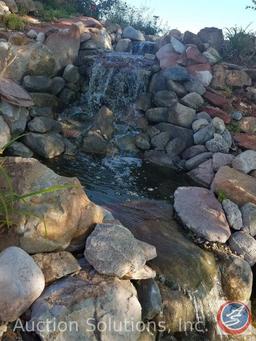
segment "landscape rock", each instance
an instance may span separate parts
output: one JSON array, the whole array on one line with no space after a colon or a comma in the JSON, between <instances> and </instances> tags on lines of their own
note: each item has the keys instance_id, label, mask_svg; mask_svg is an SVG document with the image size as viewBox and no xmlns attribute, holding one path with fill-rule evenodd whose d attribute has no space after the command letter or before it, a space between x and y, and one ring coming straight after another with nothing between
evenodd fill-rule
<instances>
[{"instance_id":1,"label":"landscape rock","mask_svg":"<svg viewBox=\"0 0 256 341\"><path fill-rule=\"evenodd\" d=\"M9 127L1 115L0 117L0 149L1 149L7 145L10 141L11 140L11 136Z\"/></svg>"},{"instance_id":2,"label":"landscape rock","mask_svg":"<svg viewBox=\"0 0 256 341\"><path fill-rule=\"evenodd\" d=\"M173 92L164 90L162 91L156 92L153 99L155 106L160 107L172 107L176 105L178 100L177 97L177 95Z\"/></svg>"},{"instance_id":3,"label":"landscape rock","mask_svg":"<svg viewBox=\"0 0 256 341\"><path fill-rule=\"evenodd\" d=\"M65 68L64 70L63 77L67 82L72 82L77 83L79 81L80 77L79 71L77 67L72 64L68 64Z\"/></svg>"},{"instance_id":4,"label":"landscape rock","mask_svg":"<svg viewBox=\"0 0 256 341\"><path fill-rule=\"evenodd\" d=\"M42 133L46 133L52 130L58 131L58 133L61 129L61 125L56 121L50 118L42 116L42 117L39 116L34 118L28 123L28 128L31 132Z\"/></svg>"},{"instance_id":5,"label":"landscape rock","mask_svg":"<svg viewBox=\"0 0 256 341\"><path fill-rule=\"evenodd\" d=\"M25 89L31 92L49 92L51 88L52 84L51 79L50 81L49 77L43 76L30 76L28 75L24 77L23 81L23 85Z\"/></svg>"},{"instance_id":6,"label":"landscape rock","mask_svg":"<svg viewBox=\"0 0 256 341\"><path fill-rule=\"evenodd\" d=\"M248 149L256 151L256 135L254 134L241 133L238 133L234 134L234 139L238 146L244 149Z\"/></svg>"},{"instance_id":7,"label":"landscape rock","mask_svg":"<svg viewBox=\"0 0 256 341\"><path fill-rule=\"evenodd\" d=\"M186 145L185 141L180 139L181 138L174 138L167 144L166 149L167 154L171 156L175 156L179 155L185 150L186 146Z\"/></svg>"},{"instance_id":8,"label":"landscape rock","mask_svg":"<svg viewBox=\"0 0 256 341\"><path fill-rule=\"evenodd\" d=\"M180 55L174 52L174 50L171 44L166 44L160 48L156 54L156 56L159 61L161 69L164 69L175 66L177 63L180 57Z\"/></svg>"},{"instance_id":9,"label":"landscape rock","mask_svg":"<svg viewBox=\"0 0 256 341\"><path fill-rule=\"evenodd\" d=\"M206 89L203 85L202 82L195 78L196 79L191 79L191 80L184 83L184 86L187 91L191 93L191 92L195 92L202 96L206 91Z\"/></svg>"},{"instance_id":10,"label":"landscape rock","mask_svg":"<svg viewBox=\"0 0 256 341\"><path fill-rule=\"evenodd\" d=\"M252 81L248 74L245 71L241 70L230 70L226 72L226 83L228 86L235 87L239 87L250 86L252 85Z\"/></svg>"},{"instance_id":11,"label":"landscape rock","mask_svg":"<svg viewBox=\"0 0 256 341\"><path fill-rule=\"evenodd\" d=\"M225 193L225 196L240 206L245 204L249 202L256 204L256 180L252 177L227 166L220 168L215 177L212 186L212 188L216 194L221 192Z\"/></svg>"},{"instance_id":12,"label":"landscape rock","mask_svg":"<svg viewBox=\"0 0 256 341\"><path fill-rule=\"evenodd\" d=\"M201 129L209 125L209 121L203 118L199 119L198 119L194 121L193 120L192 127L192 128L195 133Z\"/></svg>"},{"instance_id":13,"label":"landscape rock","mask_svg":"<svg viewBox=\"0 0 256 341\"><path fill-rule=\"evenodd\" d=\"M203 64L207 63L207 61L206 57L204 57L196 46L189 46L186 51L186 55L187 59L195 63L196 64Z\"/></svg>"},{"instance_id":14,"label":"landscape rock","mask_svg":"<svg viewBox=\"0 0 256 341\"><path fill-rule=\"evenodd\" d=\"M208 27L201 29L198 34L198 36L202 42L210 44L210 46L211 46L219 51L223 48L224 42L224 38L222 30L214 27Z\"/></svg>"},{"instance_id":15,"label":"landscape rock","mask_svg":"<svg viewBox=\"0 0 256 341\"><path fill-rule=\"evenodd\" d=\"M0 104L0 113L4 118L4 119L9 126L11 133L15 135L19 135L23 133L24 133L29 115L29 111L25 108L12 105L4 101L3 100Z\"/></svg>"},{"instance_id":16,"label":"landscape rock","mask_svg":"<svg viewBox=\"0 0 256 341\"><path fill-rule=\"evenodd\" d=\"M203 51L203 56L206 57L206 58L211 65L213 65L217 63L222 59L218 51L212 47L208 48L204 53Z\"/></svg>"},{"instance_id":17,"label":"landscape rock","mask_svg":"<svg viewBox=\"0 0 256 341\"><path fill-rule=\"evenodd\" d=\"M168 109L164 107L159 107L157 108L152 108L146 111L146 118L151 122L156 123L163 122L167 122L168 120Z\"/></svg>"},{"instance_id":18,"label":"landscape rock","mask_svg":"<svg viewBox=\"0 0 256 341\"><path fill-rule=\"evenodd\" d=\"M243 113L239 112L240 111L236 111L232 113L232 118L236 121L240 121L243 117Z\"/></svg>"},{"instance_id":19,"label":"landscape rock","mask_svg":"<svg viewBox=\"0 0 256 341\"><path fill-rule=\"evenodd\" d=\"M235 203L228 199L224 199L222 203L223 208L230 226L231 227L235 230L241 230L243 226L242 214L239 208Z\"/></svg>"},{"instance_id":20,"label":"landscape rock","mask_svg":"<svg viewBox=\"0 0 256 341\"><path fill-rule=\"evenodd\" d=\"M168 122L186 128L191 128L193 120L195 119L196 115L196 111L193 109L189 107L183 105L179 103L177 103L175 107L170 109L169 113Z\"/></svg>"},{"instance_id":21,"label":"landscape rock","mask_svg":"<svg viewBox=\"0 0 256 341\"><path fill-rule=\"evenodd\" d=\"M174 91L178 96L182 97L186 95L187 93L187 91L183 85L179 83L172 80L168 80L167 82L167 86L169 90Z\"/></svg>"},{"instance_id":22,"label":"landscape rock","mask_svg":"<svg viewBox=\"0 0 256 341\"><path fill-rule=\"evenodd\" d=\"M167 132L169 134L170 138L176 138L176 137L180 138L186 142L186 146L189 147L193 145L193 131L190 129L185 128L175 125L168 123L160 123L156 125L156 128L163 132Z\"/></svg>"},{"instance_id":23,"label":"landscape rock","mask_svg":"<svg viewBox=\"0 0 256 341\"><path fill-rule=\"evenodd\" d=\"M137 147L142 150L149 150L151 145L150 146L150 141L148 135L144 134L138 134L140 135L136 136L136 140L135 142Z\"/></svg>"},{"instance_id":24,"label":"landscape rock","mask_svg":"<svg viewBox=\"0 0 256 341\"><path fill-rule=\"evenodd\" d=\"M191 92L182 98L181 101L186 105L192 108L197 110L204 104L204 100L203 99L199 94L195 92Z\"/></svg>"},{"instance_id":25,"label":"landscape rock","mask_svg":"<svg viewBox=\"0 0 256 341\"><path fill-rule=\"evenodd\" d=\"M73 273L80 272L81 268L78 262L72 254L63 250L62 252L50 253L44 253L33 255L33 259L38 266L42 271L44 275L46 284L48 284L64 277Z\"/></svg>"},{"instance_id":26,"label":"landscape rock","mask_svg":"<svg viewBox=\"0 0 256 341\"><path fill-rule=\"evenodd\" d=\"M20 142L13 142L7 149L7 155L12 156L19 156L25 158L29 158L33 157L33 152L27 147L22 143Z\"/></svg>"},{"instance_id":27,"label":"landscape rock","mask_svg":"<svg viewBox=\"0 0 256 341\"><path fill-rule=\"evenodd\" d=\"M85 152L89 153L98 154L106 154L108 149L108 142L99 132L95 131L89 131L88 133L83 140L82 150Z\"/></svg>"},{"instance_id":28,"label":"landscape rock","mask_svg":"<svg viewBox=\"0 0 256 341\"><path fill-rule=\"evenodd\" d=\"M233 234L232 235L229 241L229 244L232 251L237 253L238 255L243 256L246 261L252 266L256 263L256 240L250 235L245 232L237 232Z\"/></svg>"},{"instance_id":29,"label":"landscape rock","mask_svg":"<svg viewBox=\"0 0 256 341\"><path fill-rule=\"evenodd\" d=\"M188 71L183 67L181 66L175 66L168 68L164 70L164 73L163 73L167 81L168 80L178 81L180 82L189 80L190 78Z\"/></svg>"},{"instance_id":30,"label":"landscape rock","mask_svg":"<svg viewBox=\"0 0 256 341\"><path fill-rule=\"evenodd\" d=\"M80 276L72 277L68 277L53 284L45 290L42 296L33 304L32 308L31 319L29 323L30 328L34 326L36 333L44 341L62 338L66 340L88 340L97 341L99 333L103 339L117 341L121 339L125 341L138 340L140 335L139 331L131 327L133 323L138 324L141 322L141 307L137 297L136 291L130 281L120 280L116 278L106 278L93 273L89 273L81 272ZM72 322L77 327L67 328L63 331L52 328L35 328L42 324L47 323L59 325L62 321L66 321L68 325ZM123 325L123 321L127 321L128 330L113 327ZM94 330L93 326L109 326L113 326L110 328L97 328Z\"/></svg>"},{"instance_id":31,"label":"landscape rock","mask_svg":"<svg viewBox=\"0 0 256 341\"><path fill-rule=\"evenodd\" d=\"M22 315L43 292L45 285L45 281L43 273L30 256L26 252L19 248L15 247L10 247L0 253L0 270L3 275L0 280L0 305L1 309L0 316L0 321L10 322L14 321Z\"/></svg>"},{"instance_id":32,"label":"landscape rock","mask_svg":"<svg viewBox=\"0 0 256 341\"><path fill-rule=\"evenodd\" d=\"M244 228L249 232L251 236L255 237L256 235L256 205L252 203L246 203L246 204L242 206L241 210L243 219Z\"/></svg>"},{"instance_id":33,"label":"landscape rock","mask_svg":"<svg viewBox=\"0 0 256 341\"><path fill-rule=\"evenodd\" d=\"M214 128L210 123L209 125L199 130L193 135L194 141L194 143L200 145L204 144L208 141L211 140L214 136Z\"/></svg>"},{"instance_id":34,"label":"landscape rock","mask_svg":"<svg viewBox=\"0 0 256 341\"><path fill-rule=\"evenodd\" d=\"M204 145L195 145L186 149L182 154L182 158L186 160L191 159L199 154L206 152L207 152L207 150Z\"/></svg>"},{"instance_id":35,"label":"landscape rock","mask_svg":"<svg viewBox=\"0 0 256 341\"><path fill-rule=\"evenodd\" d=\"M203 187L207 187L209 188L212 182L214 177L213 164L212 159L211 159L202 163L196 168L187 173L188 176L197 183L203 186Z\"/></svg>"},{"instance_id":36,"label":"landscape rock","mask_svg":"<svg viewBox=\"0 0 256 341\"><path fill-rule=\"evenodd\" d=\"M166 146L170 139L170 136L168 132L161 132L157 135L155 135L152 139L151 137L151 142L152 146L156 148L158 150L164 150Z\"/></svg>"},{"instance_id":37,"label":"landscape rock","mask_svg":"<svg viewBox=\"0 0 256 341\"><path fill-rule=\"evenodd\" d=\"M207 106L208 107L204 107L204 111L208 113L212 118L217 117L221 118L224 122L225 124L229 124L231 121L231 117L228 113L224 111L219 108Z\"/></svg>"},{"instance_id":38,"label":"landscape rock","mask_svg":"<svg viewBox=\"0 0 256 341\"><path fill-rule=\"evenodd\" d=\"M137 110L141 110L145 112L151 108L151 95L146 93L141 95L137 98L136 103L136 108Z\"/></svg>"},{"instance_id":39,"label":"landscape rock","mask_svg":"<svg viewBox=\"0 0 256 341\"><path fill-rule=\"evenodd\" d=\"M246 117L242 118L241 116L241 120L239 124L239 125L241 132L253 134L256 133L256 117L252 116L248 116L250 117Z\"/></svg>"},{"instance_id":40,"label":"landscape rock","mask_svg":"<svg viewBox=\"0 0 256 341\"><path fill-rule=\"evenodd\" d=\"M247 174L254 170L256 170L256 151L250 150L246 150L248 151L243 152L234 158L233 162L232 163L232 167L239 171L243 172L243 173Z\"/></svg>"},{"instance_id":41,"label":"landscape rock","mask_svg":"<svg viewBox=\"0 0 256 341\"><path fill-rule=\"evenodd\" d=\"M140 245L129 230L119 224L98 224L89 237L87 238L85 252L85 257L92 266L101 274L112 276L116 276L121 278L126 276L132 278L133 273L135 273L144 268L146 261L145 255Z\"/></svg>"},{"instance_id":42,"label":"landscape rock","mask_svg":"<svg viewBox=\"0 0 256 341\"><path fill-rule=\"evenodd\" d=\"M209 90L207 90L203 95L206 100L211 104L217 107L222 107L224 108L228 106L229 102L227 98L221 95Z\"/></svg>"},{"instance_id":43,"label":"landscape rock","mask_svg":"<svg viewBox=\"0 0 256 341\"><path fill-rule=\"evenodd\" d=\"M186 161L185 166L187 170L191 170L195 168L201 164L202 163L206 161L211 158L212 158L212 153L210 152L203 152L191 158Z\"/></svg>"},{"instance_id":44,"label":"landscape rock","mask_svg":"<svg viewBox=\"0 0 256 341\"><path fill-rule=\"evenodd\" d=\"M219 152L224 153L228 153L230 148L228 144L226 142L222 135L215 133L213 139L207 141L206 143L206 147L209 152L215 153Z\"/></svg>"},{"instance_id":45,"label":"landscape rock","mask_svg":"<svg viewBox=\"0 0 256 341\"><path fill-rule=\"evenodd\" d=\"M217 241L224 244L229 238L231 234L224 212L220 204L211 191L197 187L179 187L174 194L174 206L178 216L184 225L198 235L209 241Z\"/></svg>"},{"instance_id":46,"label":"landscape rock","mask_svg":"<svg viewBox=\"0 0 256 341\"><path fill-rule=\"evenodd\" d=\"M170 41L173 48L175 52L176 52L180 54L184 53L186 49L186 48L183 43L182 43L177 39L174 37L172 35Z\"/></svg>"},{"instance_id":47,"label":"landscape rock","mask_svg":"<svg viewBox=\"0 0 256 341\"><path fill-rule=\"evenodd\" d=\"M65 82L63 78L61 77L54 77L53 79L52 77L51 84L51 91L50 91L53 95L57 96L63 89L65 85Z\"/></svg>"},{"instance_id":48,"label":"landscape rock","mask_svg":"<svg viewBox=\"0 0 256 341\"><path fill-rule=\"evenodd\" d=\"M218 171L221 167L226 166L227 166L231 165L234 158L235 157L231 154L220 153L218 152L213 154L213 167L214 171Z\"/></svg>"},{"instance_id":49,"label":"landscape rock","mask_svg":"<svg viewBox=\"0 0 256 341\"><path fill-rule=\"evenodd\" d=\"M221 134L225 131L226 127L225 129L225 124L223 120L222 119L218 117L214 117L212 121L212 125L214 126L216 132L220 134Z\"/></svg>"},{"instance_id":50,"label":"landscape rock","mask_svg":"<svg viewBox=\"0 0 256 341\"><path fill-rule=\"evenodd\" d=\"M56 133L49 133L45 134L35 133L28 133L24 138L24 144L29 147L32 151L41 156L47 159L50 159L60 155L65 151L65 145L62 136Z\"/></svg>"},{"instance_id":51,"label":"landscape rock","mask_svg":"<svg viewBox=\"0 0 256 341\"><path fill-rule=\"evenodd\" d=\"M120 39L117 43L115 49L118 52L130 52L132 47L132 43L131 39L126 38L124 39Z\"/></svg>"},{"instance_id":52,"label":"landscape rock","mask_svg":"<svg viewBox=\"0 0 256 341\"><path fill-rule=\"evenodd\" d=\"M122 33L123 38L126 38L137 41L144 41L145 39L143 33L135 29L131 26L127 26L123 31L123 35Z\"/></svg>"}]
</instances>

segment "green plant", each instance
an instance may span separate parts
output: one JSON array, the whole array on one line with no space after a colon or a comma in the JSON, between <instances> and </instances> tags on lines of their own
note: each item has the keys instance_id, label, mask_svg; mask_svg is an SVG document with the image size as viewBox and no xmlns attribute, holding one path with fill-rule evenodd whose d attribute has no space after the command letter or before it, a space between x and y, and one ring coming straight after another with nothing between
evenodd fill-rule
<instances>
[{"instance_id":1,"label":"green plant","mask_svg":"<svg viewBox=\"0 0 256 341\"><path fill-rule=\"evenodd\" d=\"M227 197L224 191L220 191L217 193L218 199L218 200L221 204L226 198L227 200Z\"/></svg>"},{"instance_id":2,"label":"green plant","mask_svg":"<svg viewBox=\"0 0 256 341\"><path fill-rule=\"evenodd\" d=\"M246 65L255 62L256 50L256 37L254 32L249 29L250 25L244 28L235 26L226 30L225 35L227 42L226 47L224 53L225 59L226 59L234 63L244 64Z\"/></svg>"},{"instance_id":3,"label":"green plant","mask_svg":"<svg viewBox=\"0 0 256 341\"><path fill-rule=\"evenodd\" d=\"M239 133L240 131L240 124L237 122L231 122L228 126L227 124L227 129L231 132L235 133Z\"/></svg>"},{"instance_id":4,"label":"green plant","mask_svg":"<svg viewBox=\"0 0 256 341\"><path fill-rule=\"evenodd\" d=\"M12 14L3 15L2 20L6 28L12 30L16 30L23 31L25 27L26 23L26 21L22 18L17 15L12 13Z\"/></svg>"}]
</instances>

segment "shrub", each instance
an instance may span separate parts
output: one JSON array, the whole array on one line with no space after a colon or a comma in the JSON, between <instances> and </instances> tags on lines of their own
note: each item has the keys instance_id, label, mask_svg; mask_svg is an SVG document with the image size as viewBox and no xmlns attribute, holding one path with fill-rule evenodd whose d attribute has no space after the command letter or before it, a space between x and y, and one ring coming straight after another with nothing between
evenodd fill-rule
<instances>
[{"instance_id":1,"label":"shrub","mask_svg":"<svg viewBox=\"0 0 256 341\"><path fill-rule=\"evenodd\" d=\"M12 30L16 30L23 31L25 27L26 23L26 21L22 18L15 14L7 14L2 17L3 22L6 28Z\"/></svg>"},{"instance_id":2,"label":"shrub","mask_svg":"<svg viewBox=\"0 0 256 341\"><path fill-rule=\"evenodd\" d=\"M245 28L239 27L236 26L226 30L225 34L227 42L224 54L225 58L226 59L234 63L243 64L247 65L250 64L255 63L256 59L256 37L254 33L248 29L250 25Z\"/></svg>"}]
</instances>

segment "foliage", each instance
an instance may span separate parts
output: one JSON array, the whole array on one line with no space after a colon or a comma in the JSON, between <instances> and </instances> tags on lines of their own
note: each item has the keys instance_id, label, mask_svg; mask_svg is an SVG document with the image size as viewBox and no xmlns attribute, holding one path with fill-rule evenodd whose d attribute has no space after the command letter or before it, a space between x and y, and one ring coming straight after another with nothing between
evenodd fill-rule
<instances>
[{"instance_id":1,"label":"foliage","mask_svg":"<svg viewBox=\"0 0 256 341\"><path fill-rule=\"evenodd\" d=\"M12 14L3 15L2 20L6 28L12 30L16 30L23 31L25 27L26 23L26 21L21 17L17 15L12 13Z\"/></svg>"},{"instance_id":2,"label":"foliage","mask_svg":"<svg viewBox=\"0 0 256 341\"><path fill-rule=\"evenodd\" d=\"M227 197L224 191L220 191L217 193L218 197L218 200L221 204L225 199L226 201Z\"/></svg>"},{"instance_id":3,"label":"foliage","mask_svg":"<svg viewBox=\"0 0 256 341\"><path fill-rule=\"evenodd\" d=\"M245 28L236 26L226 30L226 35L227 43L225 51L225 59L226 59L234 63L243 64L247 65L255 62L256 58L256 38L255 33L249 30L250 25Z\"/></svg>"},{"instance_id":4,"label":"foliage","mask_svg":"<svg viewBox=\"0 0 256 341\"><path fill-rule=\"evenodd\" d=\"M252 5L250 5L246 6L246 9L249 9L256 10L256 0L251 0Z\"/></svg>"},{"instance_id":5,"label":"foliage","mask_svg":"<svg viewBox=\"0 0 256 341\"><path fill-rule=\"evenodd\" d=\"M240 131L240 126L238 122L234 122L230 123L227 127L227 129L231 132L235 133L239 133Z\"/></svg>"},{"instance_id":6,"label":"foliage","mask_svg":"<svg viewBox=\"0 0 256 341\"><path fill-rule=\"evenodd\" d=\"M41 0L42 6L37 6L38 9L37 12L39 18L44 21L53 21L62 18L68 18L72 16L77 14L77 9L76 4L75 4L71 2L71 3L65 0L52 0L54 1L47 0L43 0L42 2Z\"/></svg>"}]
</instances>

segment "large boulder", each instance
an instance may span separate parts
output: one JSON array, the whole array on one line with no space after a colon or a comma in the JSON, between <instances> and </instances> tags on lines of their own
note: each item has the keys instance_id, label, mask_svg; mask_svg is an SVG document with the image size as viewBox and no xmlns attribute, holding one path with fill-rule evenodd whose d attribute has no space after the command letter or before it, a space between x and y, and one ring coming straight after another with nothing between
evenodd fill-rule
<instances>
[{"instance_id":1,"label":"large boulder","mask_svg":"<svg viewBox=\"0 0 256 341\"><path fill-rule=\"evenodd\" d=\"M45 285L45 281L43 273L30 256L20 248L15 247L11 247L0 253L0 271L2 275L0 278L0 321L6 321L4 322L14 321L22 315L43 292Z\"/></svg>"},{"instance_id":2,"label":"large boulder","mask_svg":"<svg viewBox=\"0 0 256 341\"><path fill-rule=\"evenodd\" d=\"M49 252L66 249L70 244L73 239L77 240L80 238L84 240L85 235L88 234L94 223L100 223L102 220L102 211L98 207L91 203L85 194L82 187L76 178L71 178L61 177L35 159L28 159L8 157L3 159L5 170L8 174L11 180L15 193L19 196L28 195L26 201L18 200L15 203L15 208L12 215L11 220L12 227L9 231L5 230L1 231L0 249L4 248L8 245L18 245L31 254L43 252ZM4 176L0 176L0 188L4 191L9 190ZM29 196L30 193L39 193L45 190L47 193Z\"/></svg>"},{"instance_id":3,"label":"large boulder","mask_svg":"<svg viewBox=\"0 0 256 341\"><path fill-rule=\"evenodd\" d=\"M91 39L87 41L81 43L80 49L86 49L90 50L95 49L112 50L112 45L111 38L108 32L104 29L99 29L95 28L90 30Z\"/></svg>"},{"instance_id":4,"label":"large boulder","mask_svg":"<svg viewBox=\"0 0 256 341\"><path fill-rule=\"evenodd\" d=\"M125 341L138 341L140 334L138 329L132 327L141 322L141 307L137 297L136 291L130 281L121 280L114 278L103 277L93 273L88 273L82 272L79 276L73 277L69 277L55 283L45 290L42 296L33 304L31 318L29 324L40 337L41 341L74 340L90 340L95 341L99 340L99 335L102 340ZM52 328L40 328L41 323L48 323L58 325L64 321L72 328L67 328L63 331ZM106 328L103 326L111 326Z\"/></svg>"},{"instance_id":5,"label":"large boulder","mask_svg":"<svg viewBox=\"0 0 256 341\"><path fill-rule=\"evenodd\" d=\"M179 187L174 194L175 201L174 202L174 206L178 216L186 227L198 235L209 241L216 241L224 243L229 239L231 232L221 205L215 197L213 193L206 189L197 187Z\"/></svg>"},{"instance_id":6,"label":"large boulder","mask_svg":"<svg viewBox=\"0 0 256 341\"><path fill-rule=\"evenodd\" d=\"M52 52L57 64L57 70L60 71L64 67L69 64L73 64L78 56L80 45L80 31L77 25L72 25L70 28L58 31L49 35L46 40L45 44L50 50Z\"/></svg>"},{"instance_id":7,"label":"large boulder","mask_svg":"<svg viewBox=\"0 0 256 341\"><path fill-rule=\"evenodd\" d=\"M223 48L224 44L224 40L223 31L220 29L213 27L207 27L205 28L200 30L198 34L198 36L203 43L207 43L211 45L210 46L218 50L220 50Z\"/></svg>"}]
</instances>

